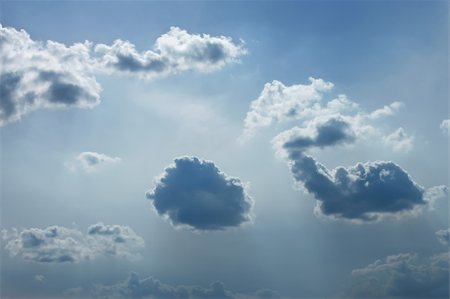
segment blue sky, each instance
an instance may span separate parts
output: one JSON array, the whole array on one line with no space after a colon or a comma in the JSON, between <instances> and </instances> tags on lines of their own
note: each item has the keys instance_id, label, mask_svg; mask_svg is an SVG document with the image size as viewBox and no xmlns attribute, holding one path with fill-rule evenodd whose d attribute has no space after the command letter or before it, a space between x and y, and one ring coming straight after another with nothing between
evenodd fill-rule
<instances>
[{"instance_id":1,"label":"blue sky","mask_svg":"<svg viewBox=\"0 0 450 299\"><path fill-rule=\"evenodd\" d=\"M440 1L286 1L249 1L107 2L1 1L2 100L1 105L1 227L3 231L1 255L1 296L6 298L59 297L235 297L330 298L353 297L448 297L448 131L448 3ZM61 48L38 42L53 41L66 46ZM23 112L8 115L8 106ZM25 90L34 100L26 102ZM30 38L18 32L23 28ZM75 48L66 47L90 41Z\"/></svg>"}]
</instances>

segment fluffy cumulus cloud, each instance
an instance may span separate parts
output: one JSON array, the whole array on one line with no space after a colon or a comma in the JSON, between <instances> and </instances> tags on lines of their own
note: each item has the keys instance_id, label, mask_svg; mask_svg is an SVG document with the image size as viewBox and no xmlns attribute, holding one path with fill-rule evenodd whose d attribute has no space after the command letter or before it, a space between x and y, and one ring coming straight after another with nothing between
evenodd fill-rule
<instances>
[{"instance_id":1,"label":"fluffy cumulus cloud","mask_svg":"<svg viewBox=\"0 0 450 299\"><path fill-rule=\"evenodd\" d=\"M89 227L86 234L77 229L69 228L58 226L51 226L43 229L37 228L32 228L20 230L14 229L7 231L3 231L3 239L5 242L5 248L12 257L19 256L25 260L41 263L72 263L94 259L100 256L105 256L120 257L130 259L134 259L139 258L138 250L144 247L145 241L139 236L128 226L112 225L106 225L102 223L98 223Z\"/></svg>"},{"instance_id":2,"label":"fluffy cumulus cloud","mask_svg":"<svg viewBox=\"0 0 450 299\"><path fill-rule=\"evenodd\" d=\"M435 199L446 195L448 189L444 186L436 186L426 190L415 182L408 173L395 163L387 161L382 161L359 163L351 167L340 167L330 170L306 153L308 149L340 145L353 142L355 138L355 132L350 123L341 118L331 118L326 120L311 122L307 128L295 128L281 133L272 141L277 152L287 160L294 180L302 187L316 198L317 202L315 211L318 215L349 220L357 222L368 222L378 220L385 216L398 216L406 214L417 214L425 206L432 203Z\"/></svg>"},{"instance_id":3,"label":"fluffy cumulus cloud","mask_svg":"<svg viewBox=\"0 0 450 299\"><path fill-rule=\"evenodd\" d=\"M90 172L94 171L103 165L116 163L121 162L121 158L117 157L111 157L101 153L91 152L82 152L70 161L66 162L66 167L73 171L80 169L86 172Z\"/></svg>"},{"instance_id":4,"label":"fluffy cumulus cloud","mask_svg":"<svg viewBox=\"0 0 450 299\"><path fill-rule=\"evenodd\" d=\"M378 260L371 264L361 269L352 270L353 286L350 292L350 297L363 298L449 298L449 253L447 252L425 258L421 258L416 254L412 254L408 253L389 256L383 260Z\"/></svg>"},{"instance_id":5,"label":"fluffy cumulus cloud","mask_svg":"<svg viewBox=\"0 0 450 299\"><path fill-rule=\"evenodd\" d=\"M399 152L406 153L412 150L414 137L407 134L405 130L401 127L397 129L397 130L383 138L383 142L395 152Z\"/></svg>"},{"instance_id":6,"label":"fluffy cumulus cloud","mask_svg":"<svg viewBox=\"0 0 450 299\"><path fill-rule=\"evenodd\" d=\"M237 45L230 37L220 36L217 37L206 34L201 35L197 34L191 34L177 27L171 27L169 32L165 33L157 39L152 50L148 50L144 52L138 52L133 44L127 41L117 40L111 45L98 44L95 48L95 53L100 57L99 61L102 67L114 72L134 74L144 78L153 78L158 76L190 70L207 71L217 70L230 63L238 61L241 56L247 53L242 43Z\"/></svg>"},{"instance_id":7,"label":"fluffy cumulus cloud","mask_svg":"<svg viewBox=\"0 0 450 299\"><path fill-rule=\"evenodd\" d=\"M183 157L175 159L173 164L167 167L164 172L157 180L154 189L147 192L146 197L150 199L157 213L167 218L175 226L186 226L198 230L221 230L231 227L235 227L251 220L250 213L253 200L246 192L244 184L237 178L228 176L219 170L213 162L202 160L195 157Z\"/></svg>"},{"instance_id":8,"label":"fluffy cumulus cloud","mask_svg":"<svg viewBox=\"0 0 450 299\"><path fill-rule=\"evenodd\" d=\"M440 125L440 129L445 133L449 134L450 136L450 119L446 119L442 121Z\"/></svg>"},{"instance_id":9,"label":"fluffy cumulus cloud","mask_svg":"<svg viewBox=\"0 0 450 299\"><path fill-rule=\"evenodd\" d=\"M446 229L440 230L435 233L437 238L440 243L446 246L449 246L450 238L450 228Z\"/></svg>"},{"instance_id":10,"label":"fluffy cumulus cloud","mask_svg":"<svg viewBox=\"0 0 450 299\"><path fill-rule=\"evenodd\" d=\"M376 130L369 123L381 118L392 115L403 105L399 102L395 102L369 113L367 113L360 109L358 104L348 99L346 95L341 94L331 100L324 103L324 96L334 87L333 83L325 81L321 79L309 78L310 83L287 86L278 81L265 84L263 90L257 99L251 102L249 110L244 121L244 130L241 140L246 140L252 137L258 129L269 126L275 122L284 122L290 120L296 120L302 122L305 126L309 122L319 118L341 117L352 123L359 133L365 133Z\"/></svg>"},{"instance_id":11,"label":"fluffy cumulus cloud","mask_svg":"<svg viewBox=\"0 0 450 299\"><path fill-rule=\"evenodd\" d=\"M238 61L241 56L247 53L242 42L237 44L229 37L191 34L177 27L172 28L156 40L153 50L138 52L130 41L115 40L112 45L99 44L95 45L91 42L77 43L69 46L53 41L42 42L32 40L26 31L0 25L0 54L2 61L0 71L0 126L19 120L26 114L37 109L58 108L91 108L99 104L101 88L94 75L98 73L115 73L134 74L141 78L152 78L188 70L209 71L220 69L227 64Z\"/></svg>"},{"instance_id":12,"label":"fluffy cumulus cloud","mask_svg":"<svg viewBox=\"0 0 450 299\"><path fill-rule=\"evenodd\" d=\"M34 110L42 108L63 108L67 107L90 108L99 103L101 88L90 71L92 61L89 54L90 48L90 43L77 43L70 46L51 41L43 42L33 41L24 30L19 31L9 27L0 26L0 55L2 59L2 66L0 70L0 125L19 120L23 115Z\"/></svg>"}]
</instances>

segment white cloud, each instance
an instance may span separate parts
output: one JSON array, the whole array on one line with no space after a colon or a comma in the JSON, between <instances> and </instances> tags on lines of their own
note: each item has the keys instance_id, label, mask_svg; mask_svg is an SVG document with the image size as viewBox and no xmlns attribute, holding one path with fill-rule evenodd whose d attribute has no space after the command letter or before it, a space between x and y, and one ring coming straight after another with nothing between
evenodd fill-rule
<instances>
[{"instance_id":1,"label":"white cloud","mask_svg":"<svg viewBox=\"0 0 450 299\"><path fill-rule=\"evenodd\" d=\"M1 87L0 92L0 126L15 121L20 120L23 115L32 111L43 108L63 108L68 107L91 108L99 103L101 88L90 71L90 66L94 64L89 55L90 46L89 42L74 44L68 47L63 44L51 41L45 43L33 41L24 30L19 31L9 27L0 26L0 55L2 59L2 66L0 70Z\"/></svg>"},{"instance_id":2,"label":"white cloud","mask_svg":"<svg viewBox=\"0 0 450 299\"><path fill-rule=\"evenodd\" d=\"M132 260L140 257L136 250L143 248L145 244L144 240L139 236L128 226L112 225L104 225L102 222L89 227L86 234L76 229L57 226L51 226L43 229L37 228L32 228L20 230L14 229L3 232L3 238L6 244L5 248L12 257L19 256L25 260L41 263L71 263L95 259L101 256L109 256L127 258Z\"/></svg>"},{"instance_id":3,"label":"white cloud","mask_svg":"<svg viewBox=\"0 0 450 299\"><path fill-rule=\"evenodd\" d=\"M306 85L298 84L299 85L286 86L278 81L274 81L265 85L263 90L258 98L251 102L249 110L244 121L244 130L240 140L245 141L251 138L255 134L258 129L270 126L273 122L277 122L281 123L290 120L299 120L305 128L312 121L334 117L339 117L345 119L352 124L353 129L361 135L376 131L369 123L383 117L393 115L403 104L399 102L395 102L382 108L369 113L364 112L360 109L358 104L350 100L347 96L342 94L331 100L323 104L323 98L326 92L330 91L334 87L333 83L319 79L309 78L310 84Z\"/></svg>"},{"instance_id":4,"label":"white cloud","mask_svg":"<svg viewBox=\"0 0 450 299\"><path fill-rule=\"evenodd\" d=\"M401 127L395 131L387 136L383 137L383 141L386 146L390 147L393 151L406 153L412 150L413 149L413 145L414 137L410 135L407 134L405 130Z\"/></svg>"},{"instance_id":5,"label":"white cloud","mask_svg":"<svg viewBox=\"0 0 450 299\"><path fill-rule=\"evenodd\" d=\"M0 126L19 120L26 114L38 109L61 108L91 108L99 104L101 88L95 77L95 73L119 73L136 75L141 78L149 79L190 70L206 72L220 69L228 64L238 62L240 57L247 53L243 42L237 44L229 37L192 34L177 27L171 27L169 32L165 33L156 40L153 50L139 52L135 49L135 45L128 41L116 40L112 45L100 44L95 45L91 42L77 43L69 46L53 41L42 42L32 40L26 31L0 26L0 54L2 58L2 66L0 70Z\"/></svg>"},{"instance_id":6,"label":"white cloud","mask_svg":"<svg viewBox=\"0 0 450 299\"><path fill-rule=\"evenodd\" d=\"M190 70L194 70L207 72L219 69L227 64L239 61L239 58L247 53L243 44L235 44L231 38L223 36L216 37L205 34L191 34L184 30L177 27L171 27L169 32L165 33L156 40L153 50L148 50L144 52L138 52L133 44L128 41L116 40L111 46L103 44L99 44L95 46L95 52L99 59L100 67L113 72L135 74L142 78L151 79L155 77Z\"/></svg>"},{"instance_id":7,"label":"white cloud","mask_svg":"<svg viewBox=\"0 0 450 299\"><path fill-rule=\"evenodd\" d=\"M440 129L445 133L450 134L450 119L446 119L442 121L440 125Z\"/></svg>"},{"instance_id":8,"label":"white cloud","mask_svg":"<svg viewBox=\"0 0 450 299\"><path fill-rule=\"evenodd\" d=\"M106 155L101 153L91 152L83 152L70 161L66 162L66 166L69 170L74 171L80 169L86 172L90 172L94 171L103 165L108 164L112 164L121 162L121 158L117 157L110 157Z\"/></svg>"}]
</instances>

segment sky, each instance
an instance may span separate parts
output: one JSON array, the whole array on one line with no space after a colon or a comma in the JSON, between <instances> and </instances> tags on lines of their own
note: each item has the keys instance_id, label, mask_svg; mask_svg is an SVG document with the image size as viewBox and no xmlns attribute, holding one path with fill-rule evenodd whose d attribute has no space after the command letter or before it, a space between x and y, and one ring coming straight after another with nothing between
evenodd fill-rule
<instances>
[{"instance_id":1,"label":"sky","mask_svg":"<svg viewBox=\"0 0 450 299\"><path fill-rule=\"evenodd\" d=\"M449 118L448 2L442 1L0 1L0 9L1 273L0 298L449 298Z\"/></svg>"}]
</instances>

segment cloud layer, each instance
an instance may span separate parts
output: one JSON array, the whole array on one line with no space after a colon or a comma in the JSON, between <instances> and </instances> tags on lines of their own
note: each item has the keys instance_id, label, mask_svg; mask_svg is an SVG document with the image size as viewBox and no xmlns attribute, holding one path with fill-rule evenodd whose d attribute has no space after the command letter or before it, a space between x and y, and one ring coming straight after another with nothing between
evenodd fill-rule
<instances>
[{"instance_id":1,"label":"cloud layer","mask_svg":"<svg viewBox=\"0 0 450 299\"><path fill-rule=\"evenodd\" d=\"M95 73L111 73L132 74L142 78L148 79L189 70L202 71L210 71L217 70L230 63L238 62L239 58L247 53L242 42L236 45L230 37L192 34L177 27L171 27L169 32L165 33L156 40L153 50L138 52L130 41L116 40L112 45L100 44L95 45L91 42L77 43L69 46L53 41L42 42L32 40L26 31L0 25L0 55L2 59L2 67L0 71L0 126L19 120L26 114L37 109L60 108L91 108L99 104L101 88L95 77Z\"/></svg>"},{"instance_id":2,"label":"cloud layer","mask_svg":"<svg viewBox=\"0 0 450 299\"><path fill-rule=\"evenodd\" d=\"M98 223L89 227L86 234L76 229L57 226L51 226L43 229L37 228L32 228L20 230L15 229L8 231L2 231L4 240L6 244L5 248L11 256L19 256L25 260L41 263L73 263L88 260L92 260L101 256L108 256L135 259L139 257L137 251L145 246L145 241L139 236L128 226L112 225L106 225L102 223Z\"/></svg>"},{"instance_id":3,"label":"cloud layer","mask_svg":"<svg viewBox=\"0 0 450 299\"><path fill-rule=\"evenodd\" d=\"M435 255L428 258L421 258L417 255L408 253L388 256L385 260L378 260L364 268L352 270L352 274L354 281L354 286L351 292L352 297L363 298L448 298L449 294L449 254L447 252Z\"/></svg>"},{"instance_id":4,"label":"cloud layer","mask_svg":"<svg viewBox=\"0 0 450 299\"><path fill-rule=\"evenodd\" d=\"M211 299L228 298L282 298L277 292L269 289L262 289L257 291L253 294L243 294L235 293L225 288L224 284L220 282L214 282L208 287L179 285L175 286L163 283L153 277L141 278L136 272L131 272L128 278L122 282L112 285L96 285L92 293L97 297L104 298L207 298Z\"/></svg>"},{"instance_id":5,"label":"cloud layer","mask_svg":"<svg viewBox=\"0 0 450 299\"><path fill-rule=\"evenodd\" d=\"M249 213L253 202L251 198L246 192L243 184L240 179L228 176L217 168L213 162L207 161L194 157L182 157L174 160L174 164L167 167L164 172L158 179L154 189L146 193L147 198L150 199L157 213L167 218L175 226L187 226L197 230L221 230L231 227L235 227L251 220Z\"/></svg>"}]
</instances>

